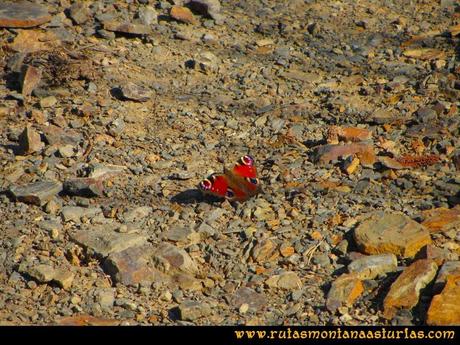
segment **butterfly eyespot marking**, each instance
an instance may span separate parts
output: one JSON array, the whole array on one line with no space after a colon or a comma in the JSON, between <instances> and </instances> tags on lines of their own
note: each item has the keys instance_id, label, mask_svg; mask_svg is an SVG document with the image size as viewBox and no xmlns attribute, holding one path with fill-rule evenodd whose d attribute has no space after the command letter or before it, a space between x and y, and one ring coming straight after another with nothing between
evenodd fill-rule
<instances>
[{"instance_id":1,"label":"butterfly eyespot marking","mask_svg":"<svg viewBox=\"0 0 460 345\"><path fill-rule=\"evenodd\" d=\"M234 191L230 188L228 188L226 192L226 198L230 198L230 199L234 197L235 195Z\"/></svg>"},{"instance_id":2,"label":"butterfly eyespot marking","mask_svg":"<svg viewBox=\"0 0 460 345\"><path fill-rule=\"evenodd\" d=\"M240 159L241 163L247 166L253 166L254 164L254 160L251 156L247 155L240 157Z\"/></svg>"},{"instance_id":3,"label":"butterfly eyespot marking","mask_svg":"<svg viewBox=\"0 0 460 345\"><path fill-rule=\"evenodd\" d=\"M248 178L250 177L246 178L246 180L250 183L255 185L259 184L259 179L257 178Z\"/></svg>"},{"instance_id":4,"label":"butterfly eyespot marking","mask_svg":"<svg viewBox=\"0 0 460 345\"><path fill-rule=\"evenodd\" d=\"M210 190L212 186L212 182L208 179L204 179L206 180L201 181L199 185L199 188L205 191Z\"/></svg>"}]
</instances>

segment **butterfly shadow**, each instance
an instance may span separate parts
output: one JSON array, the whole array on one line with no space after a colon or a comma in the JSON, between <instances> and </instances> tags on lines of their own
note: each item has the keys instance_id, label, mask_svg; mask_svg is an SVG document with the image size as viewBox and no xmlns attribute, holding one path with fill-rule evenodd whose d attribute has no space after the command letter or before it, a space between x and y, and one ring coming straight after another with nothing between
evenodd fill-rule
<instances>
[{"instance_id":1,"label":"butterfly shadow","mask_svg":"<svg viewBox=\"0 0 460 345\"><path fill-rule=\"evenodd\" d=\"M217 202L222 201L222 198L215 197L210 195L205 195L198 189L190 189L178 193L171 198L170 201L175 203L182 204L194 204L202 202L210 203L211 204Z\"/></svg>"}]
</instances>

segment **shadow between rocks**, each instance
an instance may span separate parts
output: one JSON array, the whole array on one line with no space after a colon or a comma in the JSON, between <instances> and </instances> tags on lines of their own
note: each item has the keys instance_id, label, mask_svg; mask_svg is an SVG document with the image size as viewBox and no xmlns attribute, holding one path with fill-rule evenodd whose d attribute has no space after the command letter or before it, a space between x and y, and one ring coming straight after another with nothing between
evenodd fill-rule
<instances>
[{"instance_id":1,"label":"shadow between rocks","mask_svg":"<svg viewBox=\"0 0 460 345\"><path fill-rule=\"evenodd\" d=\"M190 189L181 192L173 196L169 201L180 204L194 204L198 203L203 202L210 204L219 203L224 200L221 198L210 195L205 195L198 189Z\"/></svg>"}]
</instances>

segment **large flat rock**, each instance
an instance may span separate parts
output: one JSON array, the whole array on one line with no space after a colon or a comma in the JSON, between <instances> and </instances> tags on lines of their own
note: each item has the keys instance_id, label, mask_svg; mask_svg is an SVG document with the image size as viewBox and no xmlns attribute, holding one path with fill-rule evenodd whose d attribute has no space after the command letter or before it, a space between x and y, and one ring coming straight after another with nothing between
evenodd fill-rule
<instances>
[{"instance_id":1,"label":"large flat rock","mask_svg":"<svg viewBox=\"0 0 460 345\"><path fill-rule=\"evenodd\" d=\"M25 1L9 2L2 1L0 4L0 27L21 28L26 28L38 26L51 20L51 16L45 7L34 3Z\"/></svg>"},{"instance_id":2,"label":"large flat rock","mask_svg":"<svg viewBox=\"0 0 460 345\"><path fill-rule=\"evenodd\" d=\"M404 258L412 257L424 246L431 243L431 239L429 231L424 227L410 218L402 214L378 211L370 214L355 230L354 235L355 240L360 250L367 254L375 254L392 253Z\"/></svg>"},{"instance_id":3,"label":"large flat rock","mask_svg":"<svg viewBox=\"0 0 460 345\"><path fill-rule=\"evenodd\" d=\"M10 192L16 200L29 204L33 204L39 206L43 205L50 200L57 194L62 191L62 184L58 182L52 181L40 181L29 184L20 186L13 186L10 188Z\"/></svg>"},{"instance_id":4,"label":"large flat rock","mask_svg":"<svg viewBox=\"0 0 460 345\"><path fill-rule=\"evenodd\" d=\"M121 233L113 231L112 226L98 226L93 229L83 230L79 230L70 235L71 240L91 251L96 255L102 257L106 257L110 254L120 252L128 248L145 244L147 240L146 236L136 233Z\"/></svg>"}]
</instances>

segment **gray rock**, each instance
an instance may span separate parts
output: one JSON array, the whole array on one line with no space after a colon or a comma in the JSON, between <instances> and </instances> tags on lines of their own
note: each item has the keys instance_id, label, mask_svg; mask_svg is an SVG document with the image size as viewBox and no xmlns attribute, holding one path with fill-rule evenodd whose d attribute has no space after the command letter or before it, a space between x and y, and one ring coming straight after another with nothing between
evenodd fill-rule
<instances>
[{"instance_id":1,"label":"gray rock","mask_svg":"<svg viewBox=\"0 0 460 345\"><path fill-rule=\"evenodd\" d=\"M123 132L125 128L125 123L123 119L122 118L118 118L114 120L108 125L108 130L109 134L115 137L116 137L120 136Z\"/></svg>"},{"instance_id":2,"label":"gray rock","mask_svg":"<svg viewBox=\"0 0 460 345\"><path fill-rule=\"evenodd\" d=\"M39 181L27 185L21 186L13 186L10 188L10 192L14 197L17 200L25 203L32 204L39 206L43 206L57 194L62 191L62 184L58 182L50 181Z\"/></svg>"},{"instance_id":3,"label":"gray rock","mask_svg":"<svg viewBox=\"0 0 460 345\"><path fill-rule=\"evenodd\" d=\"M295 272L291 271L289 272L285 272L278 275L274 275L269 278L265 281L265 284L270 287L275 287L287 290L296 290L302 288L303 284Z\"/></svg>"},{"instance_id":4,"label":"gray rock","mask_svg":"<svg viewBox=\"0 0 460 345\"><path fill-rule=\"evenodd\" d=\"M92 229L81 230L77 231L70 235L71 240L91 251L96 255L102 257L106 257L113 253L120 252L128 248L145 244L147 240L146 236L134 233L119 233L112 230L112 226L108 225L104 226L100 225L101 226L96 226Z\"/></svg>"},{"instance_id":5,"label":"gray rock","mask_svg":"<svg viewBox=\"0 0 460 345\"><path fill-rule=\"evenodd\" d=\"M434 293L440 293L446 284L447 278L450 275L460 275L460 261L446 261L441 267L438 272L433 288Z\"/></svg>"},{"instance_id":6,"label":"gray rock","mask_svg":"<svg viewBox=\"0 0 460 345\"><path fill-rule=\"evenodd\" d=\"M75 2L70 8L69 13L72 20L77 24L82 24L89 20L89 15L90 15L87 4L78 2Z\"/></svg>"},{"instance_id":7,"label":"gray rock","mask_svg":"<svg viewBox=\"0 0 460 345\"><path fill-rule=\"evenodd\" d=\"M63 129L53 125L48 126L43 128L43 131L46 142L50 145L71 145L75 147L83 140L83 136L78 132L74 130L70 129L63 130Z\"/></svg>"},{"instance_id":8,"label":"gray rock","mask_svg":"<svg viewBox=\"0 0 460 345\"><path fill-rule=\"evenodd\" d=\"M149 100L152 96L152 95L151 91L143 87L137 85L131 82L127 82L127 83L121 86L120 89L124 98L140 102L144 102Z\"/></svg>"},{"instance_id":9,"label":"gray rock","mask_svg":"<svg viewBox=\"0 0 460 345\"><path fill-rule=\"evenodd\" d=\"M59 234L59 233L62 229L63 226L60 222L56 221L43 220L38 224L40 228L48 232L49 233L51 238L54 239L58 238Z\"/></svg>"},{"instance_id":10,"label":"gray rock","mask_svg":"<svg viewBox=\"0 0 460 345\"><path fill-rule=\"evenodd\" d=\"M134 222L144 220L150 215L153 210L153 208L149 206L140 206L133 209L126 211L123 215L124 221L127 222Z\"/></svg>"},{"instance_id":11,"label":"gray rock","mask_svg":"<svg viewBox=\"0 0 460 345\"><path fill-rule=\"evenodd\" d=\"M49 265L43 264L38 264L40 265L35 265L28 268L26 271L25 271L21 273L26 273L29 275L38 282L41 283L45 283L50 282L54 278L56 273L53 267Z\"/></svg>"},{"instance_id":12,"label":"gray rock","mask_svg":"<svg viewBox=\"0 0 460 345\"><path fill-rule=\"evenodd\" d=\"M199 54L195 60L196 65L198 66L200 70L206 73L216 72L218 69L218 64L219 60L218 59L213 53L209 52L204 52L200 54Z\"/></svg>"},{"instance_id":13,"label":"gray rock","mask_svg":"<svg viewBox=\"0 0 460 345\"><path fill-rule=\"evenodd\" d=\"M193 242L198 242L199 240L199 235L195 232L189 228L179 226L175 226L173 227L162 234L163 239L165 239L174 242L180 242L184 243Z\"/></svg>"},{"instance_id":14,"label":"gray rock","mask_svg":"<svg viewBox=\"0 0 460 345\"><path fill-rule=\"evenodd\" d=\"M331 262L329 256L325 253L318 253L313 256L312 261L315 264L326 268L330 266L331 264Z\"/></svg>"},{"instance_id":15,"label":"gray rock","mask_svg":"<svg viewBox=\"0 0 460 345\"><path fill-rule=\"evenodd\" d=\"M223 19L223 18L220 12L221 12L221 5L219 0L187 0L185 3L189 5L192 9L205 15L208 15L218 23L220 23Z\"/></svg>"},{"instance_id":16,"label":"gray rock","mask_svg":"<svg viewBox=\"0 0 460 345\"><path fill-rule=\"evenodd\" d=\"M71 288L74 278L74 273L73 273L68 269L61 268L55 270L55 274L53 278L53 281L57 283L59 286L65 290L69 290Z\"/></svg>"},{"instance_id":17,"label":"gray rock","mask_svg":"<svg viewBox=\"0 0 460 345\"><path fill-rule=\"evenodd\" d=\"M178 308L179 314L180 319L186 321L194 321L203 317L209 316L212 312L212 309L209 304L202 302L195 301L191 300L188 300L181 303Z\"/></svg>"},{"instance_id":18,"label":"gray rock","mask_svg":"<svg viewBox=\"0 0 460 345\"><path fill-rule=\"evenodd\" d=\"M142 24L147 25L156 24L158 21L157 17L159 16L153 6L145 6L145 7L141 7L138 13L139 18Z\"/></svg>"},{"instance_id":19,"label":"gray rock","mask_svg":"<svg viewBox=\"0 0 460 345\"><path fill-rule=\"evenodd\" d=\"M98 207L90 207L90 208L74 206L66 206L62 208L61 215L63 220L67 222L68 221L72 221L76 223L80 223L82 217L85 217L90 219L97 216L102 214L102 210Z\"/></svg>"},{"instance_id":20,"label":"gray rock","mask_svg":"<svg viewBox=\"0 0 460 345\"><path fill-rule=\"evenodd\" d=\"M193 260L186 251L177 247L166 242L162 242L157 248L154 255L154 259L160 262L164 262L166 260L170 266L184 272L193 274L197 272L198 268Z\"/></svg>"},{"instance_id":21,"label":"gray rock","mask_svg":"<svg viewBox=\"0 0 460 345\"><path fill-rule=\"evenodd\" d=\"M91 178L98 179L104 177L102 178L107 178L111 177L116 176L125 172L127 169L125 166L115 165L96 163L92 163L87 166L86 171L87 169L87 174L86 176Z\"/></svg>"},{"instance_id":22,"label":"gray rock","mask_svg":"<svg viewBox=\"0 0 460 345\"><path fill-rule=\"evenodd\" d=\"M265 307L267 303L267 299L265 295L261 293L258 293L252 289L246 287L242 287L235 292L230 298L230 303L235 309L239 309L243 304L247 304L250 312L256 312L260 310Z\"/></svg>"},{"instance_id":23,"label":"gray rock","mask_svg":"<svg viewBox=\"0 0 460 345\"><path fill-rule=\"evenodd\" d=\"M112 308L114 304L115 298L115 289L111 288L98 288L94 293L95 301L100 305L103 310L107 310Z\"/></svg>"},{"instance_id":24,"label":"gray rock","mask_svg":"<svg viewBox=\"0 0 460 345\"><path fill-rule=\"evenodd\" d=\"M215 235L216 231L213 227L204 222L203 221L197 229L197 232L203 236L205 238L211 237Z\"/></svg>"},{"instance_id":25,"label":"gray rock","mask_svg":"<svg viewBox=\"0 0 460 345\"><path fill-rule=\"evenodd\" d=\"M62 146L61 145L58 149L59 155L64 158L69 158L75 156L74 146L69 144L66 145Z\"/></svg>"},{"instance_id":26,"label":"gray rock","mask_svg":"<svg viewBox=\"0 0 460 345\"><path fill-rule=\"evenodd\" d=\"M397 267L397 257L393 254L384 254L378 255L364 256L355 260L347 266L350 273L356 273L359 279L373 279L379 275L385 273L395 271Z\"/></svg>"},{"instance_id":27,"label":"gray rock","mask_svg":"<svg viewBox=\"0 0 460 345\"><path fill-rule=\"evenodd\" d=\"M417 110L416 115L418 120L423 123L429 123L437 119L437 115L436 111L431 108L427 107L422 107Z\"/></svg>"}]
</instances>

